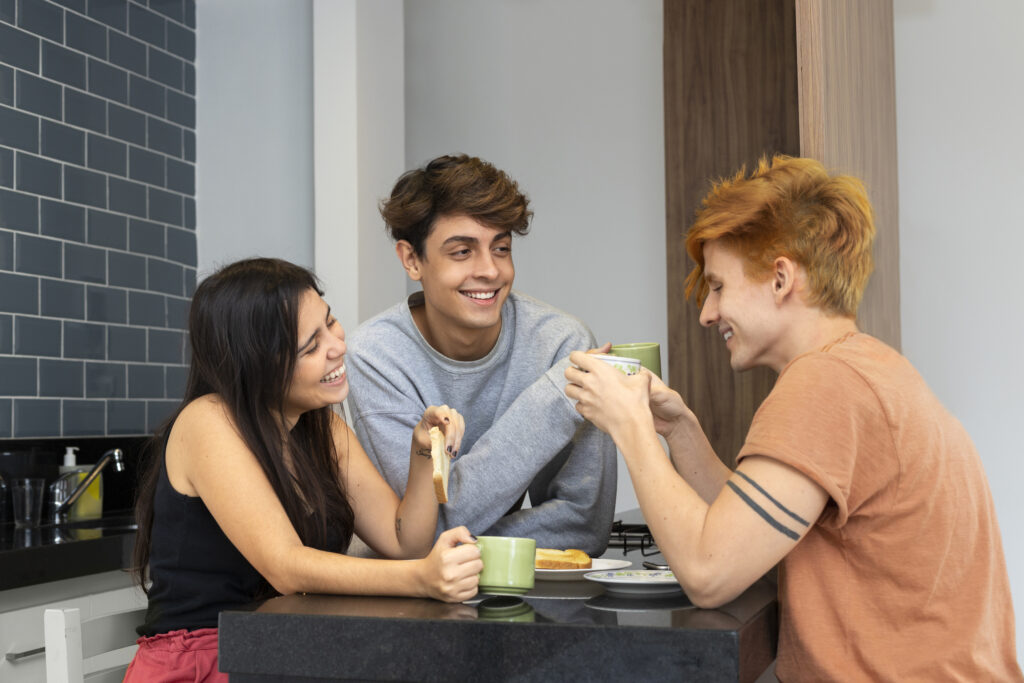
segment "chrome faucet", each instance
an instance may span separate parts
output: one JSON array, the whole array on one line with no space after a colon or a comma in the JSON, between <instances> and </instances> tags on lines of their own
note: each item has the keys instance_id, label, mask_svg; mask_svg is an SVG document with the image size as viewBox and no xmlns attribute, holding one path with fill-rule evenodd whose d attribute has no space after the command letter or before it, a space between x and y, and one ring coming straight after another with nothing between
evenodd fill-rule
<instances>
[{"instance_id":1,"label":"chrome faucet","mask_svg":"<svg viewBox=\"0 0 1024 683\"><path fill-rule=\"evenodd\" d=\"M112 464L116 472L123 472L125 468L123 453L118 447L105 452L83 480L75 486L75 481L81 472L67 472L56 479L49 487L51 501L52 519L53 523L61 523L69 510L76 503L83 493L107 465Z\"/></svg>"}]
</instances>

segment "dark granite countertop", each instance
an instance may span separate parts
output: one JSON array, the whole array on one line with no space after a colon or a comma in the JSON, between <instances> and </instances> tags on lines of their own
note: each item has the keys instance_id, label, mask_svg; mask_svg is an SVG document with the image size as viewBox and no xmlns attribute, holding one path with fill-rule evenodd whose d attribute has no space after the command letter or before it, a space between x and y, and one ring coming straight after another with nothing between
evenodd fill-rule
<instances>
[{"instance_id":1,"label":"dark granite countertop","mask_svg":"<svg viewBox=\"0 0 1024 683\"><path fill-rule=\"evenodd\" d=\"M335 680L620 680L754 681L774 660L778 631L776 584L764 578L731 603L713 611L695 608L681 592L671 596L619 597L606 593L603 586L586 580L570 582L539 581L522 599L484 596L456 605L415 598L296 595L273 598L252 611L225 611L220 618L220 665L233 682ZM646 557L609 551L604 558L628 558L638 570ZM517 606L495 609L497 600L521 601Z\"/></svg>"},{"instance_id":2,"label":"dark granite countertop","mask_svg":"<svg viewBox=\"0 0 1024 683\"><path fill-rule=\"evenodd\" d=\"M0 524L0 591L130 567L135 536L134 523L128 511L112 513L99 520L90 520L61 525L47 525L31 528L16 528L12 523Z\"/></svg>"}]
</instances>

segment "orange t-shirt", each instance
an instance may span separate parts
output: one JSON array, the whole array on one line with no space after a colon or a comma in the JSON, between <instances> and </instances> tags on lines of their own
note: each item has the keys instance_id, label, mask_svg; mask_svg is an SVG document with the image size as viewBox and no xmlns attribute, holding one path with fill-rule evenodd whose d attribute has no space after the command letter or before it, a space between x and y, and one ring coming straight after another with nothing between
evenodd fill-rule
<instances>
[{"instance_id":1,"label":"orange t-shirt","mask_svg":"<svg viewBox=\"0 0 1024 683\"><path fill-rule=\"evenodd\" d=\"M963 426L945 410L909 361L874 337L857 333L793 360L781 373L773 390L758 410L739 458L761 454L792 466L824 488L831 498L817 523L783 561L779 575L781 622L776 673L780 680L845 681L1023 681L1015 652L1014 618L1008 577L994 507L980 458Z\"/></svg>"}]
</instances>

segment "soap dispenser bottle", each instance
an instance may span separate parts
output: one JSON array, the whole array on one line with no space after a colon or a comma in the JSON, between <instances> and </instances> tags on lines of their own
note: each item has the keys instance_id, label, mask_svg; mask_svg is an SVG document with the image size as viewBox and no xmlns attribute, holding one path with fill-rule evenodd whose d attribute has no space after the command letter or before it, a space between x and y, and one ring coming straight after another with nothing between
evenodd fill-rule
<instances>
[{"instance_id":1,"label":"soap dispenser bottle","mask_svg":"<svg viewBox=\"0 0 1024 683\"><path fill-rule=\"evenodd\" d=\"M68 521L76 521L98 518L102 516L103 484L101 474L83 491L78 500L68 512ZM76 486L87 477L91 467L78 465L76 453L80 448L73 446L68 446L65 451L63 464L60 468L60 474L74 472L79 475L73 479Z\"/></svg>"}]
</instances>

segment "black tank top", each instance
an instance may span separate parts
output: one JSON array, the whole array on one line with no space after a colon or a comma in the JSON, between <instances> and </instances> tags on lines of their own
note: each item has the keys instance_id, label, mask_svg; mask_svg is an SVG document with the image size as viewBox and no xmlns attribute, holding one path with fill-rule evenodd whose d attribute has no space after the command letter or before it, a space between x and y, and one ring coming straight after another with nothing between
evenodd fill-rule
<instances>
[{"instance_id":1,"label":"black tank top","mask_svg":"<svg viewBox=\"0 0 1024 683\"><path fill-rule=\"evenodd\" d=\"M152 580L145 623L136 630L140 635L149 636L181 629L192 630L217 627L219 613L226 609L236 609L276 594L266 581L233 545L220 528L200 498L182 494L175 490L169 481L166 469L166 436L160 474L156 488L150 552L150 576ZM331 531L328 548L343 552L345 545L340 534Z\"/></svg>"}]
</instances>

